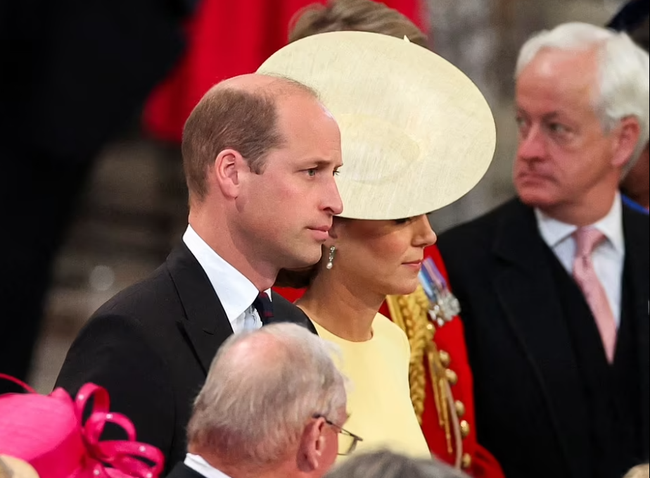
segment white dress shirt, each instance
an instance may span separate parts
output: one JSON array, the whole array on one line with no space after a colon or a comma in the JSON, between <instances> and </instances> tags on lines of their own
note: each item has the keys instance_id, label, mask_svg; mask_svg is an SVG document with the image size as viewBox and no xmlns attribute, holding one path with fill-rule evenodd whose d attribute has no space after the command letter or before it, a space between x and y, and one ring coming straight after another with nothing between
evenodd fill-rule
<instances>
[{"instance_id":1,"label":"white dress shirt","mask_svg":"<svg viewBox=\"0 0 650 478\"><path fill-rule=\"evenodd\" d=\"M222 305L235 335L244 331L256 330L262 327L262 322L257 311L252 305L253 301L257 298L259 292L253 283L240 272L222 258L192 229L189 225L182 239L206 273ZM271 299L271 290L267 289L266 293Z\"/></svg>"},{"instance_id":2,"label":"white dress shirt","mask_svg":"<svg viewBox=\"0 0 650 478\"><path fill-rule=\"evenodd\" d=\"M231 478L225 474L214 468L208 463L202 457L188 453L184 462L185 465L203 476L207 478Z\"/></svg>"},{"instance_id":3,"label":"white dress shirt","mask_svg":"<svg viewBox=\"0 0 650 478\"><path fill-rule=\"evenodd\" d=\"M625 256L625 246L622 215L622 198L617 194L613 205L609 213L601 220L591 226L597 229L606 236L606 240L596 248L592 256L595 271L604 288L618 328L620 326L621 316L622 286L622 280ZM576 243L572 235L578 229L575 225L566 224L549 217L539 210L536 210L537 223L542 237L547 245L551 248L568 273L572 275L576 249Z\"/></svg>"}]
</instances>

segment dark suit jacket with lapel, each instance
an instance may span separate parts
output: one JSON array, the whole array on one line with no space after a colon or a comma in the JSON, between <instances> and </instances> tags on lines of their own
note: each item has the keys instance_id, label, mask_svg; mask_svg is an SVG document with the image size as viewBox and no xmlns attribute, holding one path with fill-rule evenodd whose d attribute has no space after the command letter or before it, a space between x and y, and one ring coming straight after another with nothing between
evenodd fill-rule
<instances>
[{"instance_id":1,"label":"dark suit jacket with lapel","mask_svg":"<svg viewBox=\"0 0 650 478\"><path fill-rule=\"evenodd\" d=\"M74 395L84 383L92 382L109 390L112 411L122 413L132 420L136 428L138 440L159 447L166 457L166 472L184 458L186 451L186 426L190 417L193 400L201 389L214 356L221 345L233 332L222 306L203 269L185 245L181 245L172 252L165 263L146 280L122 291L98 310L73 343L56 384ZM311 323L299 309L274 293L273 300L276 321L298 322L316 333Z\"/></svg>"},{"instance_id":2,"label":"dark suit jacket with lapel","mask_svg":"<svg viewBox=\"0 0 650 478\"><path fill-rule=\"evenodd\" d=\"M583 398L578 367L573 352L570 334L554 286L549 257L552 252L541 238L533 211L516 199L489 214L441 235L439 246L449 273L450 284L461 303L470 361L474 373L478 432L479 441L498 457L508 478L592 478L585 470L593 469L593 450L588 446L590 423ZM624 208L624 229L626 241L625 286L633 289L635 300L633 317L636 327L641 390L638 415L642 420L643 450L648 450L649 365L648 295L649 291L649 225L647 217Z\"/></svg>"}]
</instances>

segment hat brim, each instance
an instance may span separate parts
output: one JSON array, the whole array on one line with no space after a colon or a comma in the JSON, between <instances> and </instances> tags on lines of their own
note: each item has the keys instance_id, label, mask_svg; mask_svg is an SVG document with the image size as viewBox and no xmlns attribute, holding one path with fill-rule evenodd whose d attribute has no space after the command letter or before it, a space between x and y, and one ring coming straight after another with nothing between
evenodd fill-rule
<instances>
[{"instance_id":1,"label":"hat brim","mask_svg":"<svg viewBox=\"0 0 650 478\"><path fill-rule=\"evenodd\" d=\"M10 471L12 473L11 478L39 478L39 476L32 466L25 462L21 460L8 456L0 455L0 470L3 465L7 467Z\"/></svg>"},{"instance_id":2,"label":"hat brim","mask_svg":"<svg viewBox=\"0 0 650 478\"><path fill-rule=\"evenodd\" d=\"M308 37L288 45L274 54L259 68L258 73L289 78L310 86L318 92L322 101L339 123L342 135L343 165L337 180L344 207L342 218L374 220L406 218L428 213L449 205L470 191L486 173L493 158L496 145L496 130L494 118L487 102L475 84L457 68L433 52L407 41L384 35L364 32L333 32Z\"/></svg>"}]
</instances>

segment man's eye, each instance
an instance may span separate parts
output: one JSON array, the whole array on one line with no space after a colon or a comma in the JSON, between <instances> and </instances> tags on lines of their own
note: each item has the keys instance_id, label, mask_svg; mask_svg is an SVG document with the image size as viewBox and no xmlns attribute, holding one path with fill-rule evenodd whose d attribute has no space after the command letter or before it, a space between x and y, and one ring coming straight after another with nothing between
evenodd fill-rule
<instances>
[{"instance_id":1,"label":"man's eye","mask_svg":"<svg viewBox=\"0 0 650 478\"><path fill-rule=\"evenodd\" d=\"M308 169L307 172L308 176L311 177L315 177L317 173L317 170L315 169Z\"/></svg>"},{"instance_id":2,"label":"man's eye","mask_svg":"<svg viewBox=\"0 0 650 478\"><path fill-rule=\"evenodd\" d=\"M565 134L569 132L569 129L565 126L559 123L553 123L549 125L549 127L550 131L554 133L561 134Z\"/></svg>"},{"instance_id":3,"label":"man's eye","mask_svg":"<svg viewBox=\"0 0 650 478\"><path fill-rule=\"evenodd\" d=\"M339 176L340 174L340 170L336 169L338 170L334 170L333 175L335 176Z\"/></svg>"}]
</instances>

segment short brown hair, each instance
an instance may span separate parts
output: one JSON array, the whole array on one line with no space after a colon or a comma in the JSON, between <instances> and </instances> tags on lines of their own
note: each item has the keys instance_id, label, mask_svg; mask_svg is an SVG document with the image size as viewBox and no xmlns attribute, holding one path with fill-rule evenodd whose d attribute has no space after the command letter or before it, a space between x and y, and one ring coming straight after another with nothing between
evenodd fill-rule
<instances>
[{"instance_id":1,"label":"short brown hair","mask_svg":"<svg viewBox=\"0 0 650 478\"><path fill-rule=\"evenodd\" d=\"M230 88L222 88L216 87L203 98L193 111L185 124L182 143L182 151L185 174L189 192L201 200L207 195L206 171L222 150L231 149L238 151L248 162L252 170L258 173L262 171L264 158L272 150L282 145L284 139L278 128L276 98L258 92L253 93Z\"/></svg>"},{"instance_id":2,"label":"short brown hair","mask_svg":"<svg viewBox=\"0 0 650 478\"><path fill-rule=\"evenodd\" d=\"M370 0L330 0L327 5L317 4L307 6L296 14L292 20L290 28L289 41L292 42L315 34L339 31L359 31L383 34L400 38L406 37L413 43L427 48L427 37L411 20L396 10L390 8L384 4Z\"/></svg>"}]
</instances>

